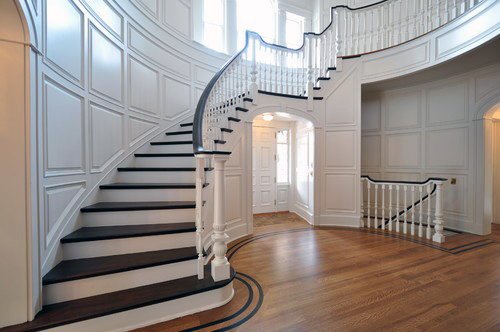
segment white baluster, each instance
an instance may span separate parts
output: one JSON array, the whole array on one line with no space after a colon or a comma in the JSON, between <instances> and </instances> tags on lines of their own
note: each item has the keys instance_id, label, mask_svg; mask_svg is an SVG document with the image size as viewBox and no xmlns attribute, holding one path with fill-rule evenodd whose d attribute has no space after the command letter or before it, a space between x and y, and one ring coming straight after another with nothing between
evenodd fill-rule
<instances>
[{"instance_id":1,"label":"white baluster","mask_svg":"<svg viewBox=\"0 0 500 332\"><path fill-rule=\"evenodd\" d=\"M198 154L196 157L196 216L196 245L198 257L198 279L204 279L204 262L202 242L202 235L204 228L203 224L202 215L203 202L202 195L204 180L205 156Z\"/></svg>"},{"instance_id":2,"label":"white baluster","mask_svg":"<svg viewBox=\"0 0 500 332\"><path fill-rule=\"evenodd\" d=\"M428 201L427 208L427 220L426 237L427 239L431 239L431 186L430 182L427 186L427 203Z\"/></svg>"},{"instance_id":3,"label":"white baluster","mask_svg":"<svg viewBox=\"0 0 500 332\"><path fill-rule=\"evenodd\" d=\"M414 236L415 234L415 185L412 185L411 188L412 201L411 214L411 235Z\"/></svg>"},{"instance_id":4,"label":"white baluster","mask_svg":"<svg viewBox=\"0 0 500 332\"><path fill-rule=\"evenodd\" d=\"M443 226L444 222L443 217L443 209L442 190L443 182L438 180L439 181L435 181L436 187L436 198L435 209L434 230L435 232L432 239L434 242L443 243L445 242L445 237L443 232L444 228Z\"/></svg>"},{"instance_id":5,"label":"white baluster","mask_svg":"<svg viewBox=\"0 0 500 332\"><path fill-rule=\"evenodd\" d=\"M361 228L364 227L364 180L366 179L362 178L361 177L360 186L360 202L361 206L360 207L360 226Z\"/></svg>"},{"instance_id":6,"label":"white baluster","mask_svg":"<svg viewBox=\"0 0 500 332\"><path fill-rule=\"evenodd\" d=\"M374 184L375 195L374 208L374 228L378 228L378 184Z\"/></svg>"},{"instance_id":7,"label":"white baluster","mask_svg":"<svg viewBox=\"0 0 500 332\"><path fill-rule=\"evenodd\" d=\"M256 52L256 38L252 36L252 64L251 77L250 94L253 99L254 97L254 102L256 97L257 98L258 91L257 80L257 73Z\"/></svg>"},{"instance_id":8,"label":"white baluster","mask_svg":"<svg viewBox=\"0 0 500 332\"><path fill-rule=\"evenodd\" d=\"M400 187L397 183L396 188L396 201L397 199L396 206L396 232L399 233L400 229L399 221L400 221L399 215L399 211L400 205L399 206L400 194Z\"/></svg>"},{"instance_id":9,"label":"white baluster","mask_svg":"<svg viewBox=\"0 0 500 332\"><path fill-rule=\"evenodd\" d=\"M422 185L419 185L419 223L418 232L418 236L421 237L423 236L422 216L423 214L423 200L422 202L423 194L423 189Z\"/></svg>"},{"instance_id":10,"label":"white baluster","mask_svg":"<svg viewBox=\"0 0 500 332\"><path fill-rule=\"evenodd\" d=\"M228 236L226 233L225 206L225 177L224 173L225 163L228 159L228 155L213 155L214 167L214 219L212 239L214 243L213 246L214 258L212 261L211 266L212 278L217 281L229 279L230 275L230 264L226 257Z\"/></svg>"},{"instance_id":11,"label":"white baluster","mask_svg":"<svg viewBox=\"0 0 500 332\"><path fill-rule=\"evenodd\" d=\"M407 234L407 185L405 185L403 186L404 194L404 208L403 233L406 234Z\"/></svg>"},{"instance_id":12,"label":"white baluster","mask_svg":"<svg viewBox=\"0 0 500 332\"><path fill-rule=\"evenodd\" d=\"M385 222L386 224L385 215L385 184L382 184L381 188L382 190L381 196L382 198L382 203L381 207L382 213L382 217L381 226L382 230L385 230Z\"/></svg>"},{"instance_id":13,"label":"white baluster","mask_svg":"<svg viewBox=\"0 0 500 332\"><path fill-rule=\"evenodd\" d=\"M392 225L393 221L392 215L392 186L393 185L389 184L389 231L392 231L393 229Z\"/></svg>"},{"instance_id":14,"label":"white baluster","mask_svg":"<svg viewBox=\"0 0 500 332\"><path fill-rule=\"evenodd\" d=\"M370 217L371 213L371 185L370 180L367 180L367 227L370 228L371 228L371 221Z\"/></svg>"}]
</instances>

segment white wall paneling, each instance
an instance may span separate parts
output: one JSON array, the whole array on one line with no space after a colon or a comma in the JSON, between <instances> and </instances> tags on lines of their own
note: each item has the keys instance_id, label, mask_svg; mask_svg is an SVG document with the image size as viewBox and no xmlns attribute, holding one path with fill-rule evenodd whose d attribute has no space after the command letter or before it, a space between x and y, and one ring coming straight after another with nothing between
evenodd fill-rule
<instances>
[{"instance_id":1,"label":"white wall paneling","mask_svg":"<svg viewBox=\"0 0 500 332\"><path fill-rule=\"evenodd\" d=\"M363 98L362 121L365 125L362 134L362 172L379 179L396 180L423 180L431 176L448 178L443 188L445 223L448 227L483 234L483 221L474 210L474 203L482 196L481 187L475 180L476 172L484 172L484 160L478 152L484 144L477 135L482 115L476 115L486 102L491 103L500 97L500 87L494 82L499 82L500 73L498 64L437 80L428 80L409 88L383 88L363 94ZM380 118L384 119L381 130L374 129L379 121L377 112L373 111L374 99L378 99L381 106ZM377 155L385 157L380 159ZM399 86L395 81L394 86Z\"/></svg>"},{"instance_id":2,"label":"white wall paneling","mask_svg":"<svg viewBox=\"0 0 500 332\"><path fill-rule=\"evenodd\" d=\"M85 130L84 101L83 97L66 88L52 80L47 76L43 76L42 91L43 95L43 115L44 154L45 176L53 176L73 174L80 174L85 172Z\"/></svg>"},{"instance_id":3,"label":"white wall paneling","mask_svg":"<svg viewBox=\"0 0 500 332\"><path fill-rule=\"evenodd\" d=\"M71 0L49 0L45 2L45 24L43 28L44 34L45 61L51 63L54 69L62 73L72 81L81 86L84 84L84 15L77 5Z\"/></svg>"},{"instance_id":4,"label":"white wall paneling","mask_svg":"<svg viewBox=\"0 0 500 332\"><path fill-rule=\"evenodd\" d=\"M116 44L101 31L91 24L89 28L89 78L90 92L95 94L119 105L123 105L124 89L124 58L123 49Z\"/></svg>"},{"instance_id":5,"label":"white wall paneling","mask_svg":"<svg viewBox=\"0 0 500 332\"><path fill-rule=\"evenodd\" d=\"M89 107L90 147L90 156L91 172L101 172L118 157L123 153L125 145L125 118L123 113L114 111L91 103Z\"/></svg>"},{"instance_id":6,"label":"white wall paneling","mask_svg":"<svg viewBox=\"0 0 500 332\"><path fill-rule=\"evenodd\" d=\"M129 55L128 61L129 71L128 79L129 99L129 106L132 110L159 118L160 116L160 76L158 71L137 59Z\"/></svg>"},{"instance_id":7,"label":"white wall paneling","mask_svg":"<svg viewBox=\"0 0 500 332\"><path fill-rule=\"evenodd\" d=\"M190 1L176 0L172 0L163 6L163 23L171 27L179 32L188 38L192 37L191 36L192 23L191 18L192 17Z\"/></svg>"},{"instance_id":8,"label":"white wall paneling","mask_svg":"<svg viewBox=\"0 0 500 332\"><path fill-rule=\"evenodd\" d=\"M44 0L44 11L36 11L29 5L29 15L35 24L35 37L42 30L44 52L37 55L33 77L40 77L32 86L40 98L37 104L40 138L38 145L40 164L42 168L37 191L40 208L40 243L44 244L40 253L43 274L60 261L59 239L79 226L78 212L80 207L94 202L97 198L97 188L100 183L113 181L115 167L128 158L149 139L188 117L209 78L227 59L192 42L190 38L190 21L183 20L190 15L191 1L179 1L177 10L167 13L165 23L161 17L166 11L166 6L158 1L145 1L138 6L135 0L120 1L96 0ZM72 183L83 183L78 189Z\"/></svg>"}]
</instances>

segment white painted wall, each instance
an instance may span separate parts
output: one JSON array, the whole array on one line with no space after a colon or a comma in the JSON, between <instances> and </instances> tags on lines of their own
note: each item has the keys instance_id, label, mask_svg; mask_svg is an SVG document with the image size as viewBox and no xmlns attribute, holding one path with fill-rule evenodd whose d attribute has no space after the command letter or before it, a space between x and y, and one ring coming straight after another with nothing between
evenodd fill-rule
<instances>
[{"instance_id":1,"label":"white painted wall","mask_svg":"<svg viewBox=\"0 0 500 332\"><path fill-rule=\"evenodd\" d=\"M492 223L500 224L500 121L496 118L500 116L499 114L495 116L493 124L494 124L494 129L493 155L493 173L493 219Z\"/></svg>"},{"instance_id":2,"label":"white painted wall","mask_svg":"<svg viewBox=\"0 0 500 332\"><path fill-rule=\"evenodd\" d=\"M15 1L9 0L0 1L0 149L2 156L0 166L0 173L2 177L0 188L0 327L27 320L30 314L30 298L31 250L28 239L31 233L30 186L30 135L29 128L31 117L29 105L29 83L25 80L28 75L30 68L29 54L31 50L23 44L29 41L29 36L26 32L27 25L23 17L19 15L18 8Z\"/></svg>"},{"instance_id":3,"label":"white painted wall","mask_svg":"<svg viewBox=\"0 0 500 332\"><path fill-rule=\"evenodd\" d=\"M477 154L476 121L473 119L486 102L500 98L500 64L443 79L424 83L403 89L388 89L362 94L362 173L377 179L400 180L423 180L434 175L449 179L444 188L444 202L445 222L447 227L478 233L483 220L475 220L475 200L480 189L474 181L478 168L484 167L484 163ZM450 179L456 179L456 185L450 184Z\"/></svg>"},{"instance_id":4,"label":"white painted wall","mask_svg":"<svg viewBox=\"0 0 500 332\"><path fill-rule=\"evenodd\" d=\"M296 121L293 135L294 141L294 167L292 173L293 181L291 207L291 211L296 213L313 225L314 221L314 176L315 171L314 144L314 128L310 122L304 121Z\"/></svg>"},{"instance_id":5,"label":"white painted wall","mask_svg":"<svg viewBox=\"0 0 500 332\"><path fill-rule=\"evenodd\" d=\"M10 230L3 233L9 237L0 243L0 252L17 252L1 262L1 270L14 273L2 273L1 305L0 326L27 321L40 307L40 278L62 258L58 239L80 227L79 208L95 201L98 185L113 178L116 165L128 161L133 152L155 136L193 114L196 103L206 84L227 58L192 41L192 0L154 1L129 0L121 1L89 0L19 0L18 12L23 13L29 25L17 29L31 37L19 42L15 37L16 31L2 26L17 18L7 7L16 2L1 1L1 46L9 51L2 53L1 93L11 105L2 100L2 113L8 110L2 122L13 132L4 131L14 163L1 174L18 174L9 176L3 187L12 201L4 200L12 214L3 216L15 223L15 227L1 223ZM22 91L22 84L30 83L30 96L18 95L14 91ZM18 164L24 160L30 167L23 170ZM27 281L26 273L33 274L33 282ZM32 212L35 222L26 222ZM13 140L26 147L14 146ZM33 107L23 114L23 107ZM30 207L28 195L34 196ZM15 241L16 249L8 243ZM30 180L29 170L35 179ZM19 221L22 213L25 222Z\"/></svg>"}]
</instances>

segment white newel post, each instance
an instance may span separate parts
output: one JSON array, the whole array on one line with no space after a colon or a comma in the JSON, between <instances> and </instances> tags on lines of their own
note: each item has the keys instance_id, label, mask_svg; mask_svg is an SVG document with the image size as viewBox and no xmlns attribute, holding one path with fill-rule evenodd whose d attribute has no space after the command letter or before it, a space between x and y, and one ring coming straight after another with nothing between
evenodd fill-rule
<instances>
[{"instance_id":1,"label":"white newel post","mask_svg":"<svg viewBox=\"0 0 500 332\"><path fill-rule=\"evenodd\" d=\"M434 222L435 226L434 228L435 232L432 238L433 242L444 243L445 241L445 237L443 233L443 228L444 230L443 223L444 225L443 214L442 189L443 181L435 181L436 187L435 213L435 217Z\"/></svg>"},{"instance_id":2,"label":"white newel post","mask_svg":"<svg viewBox=\"0 0 500 332\"><path fill-rule=\"evenodd\" d=\"M196 207L195 211L196 233L196 246L198 257L198 279L204 279L204 261L203 252L202 235L204 228L202 217L203 200L202 195L204 181L205 155L196 154L196 180L195 184L196 188Z\"/></svg>"},{"instance_id":3,"label":"white newel post","mask_svg":"<svg viewBox=\"0 0 500 332\"><path fill-rule=\"evenodd\" d=\"M230 275L230 264L226 257L228 236L226 233L225 208L225 183L224 174L225 162L229 159L229 155L214 155L213 159L214 163L214 219L212 239L214 243L213 246L214 258L211 264L211 271L214 281L229 279Z\"/></svg>"}]
</instances>

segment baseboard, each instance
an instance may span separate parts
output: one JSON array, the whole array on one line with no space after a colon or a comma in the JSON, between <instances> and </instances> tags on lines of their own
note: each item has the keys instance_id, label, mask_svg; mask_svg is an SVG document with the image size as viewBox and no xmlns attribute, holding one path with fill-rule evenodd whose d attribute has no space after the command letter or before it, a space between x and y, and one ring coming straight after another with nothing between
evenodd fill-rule
<instances>
[{"instance_id":1,"label":"baseboard","mask_svg":"<svg viewBox=\"0 0 500 332\"><path fill-rule=\"evenodd\" d=\"M292 208L291 212L295 213L296 214L303 219L307 221L310 225L314 225L314 215L300 206L296 205Z\"/></svg>"}]
</instances>

